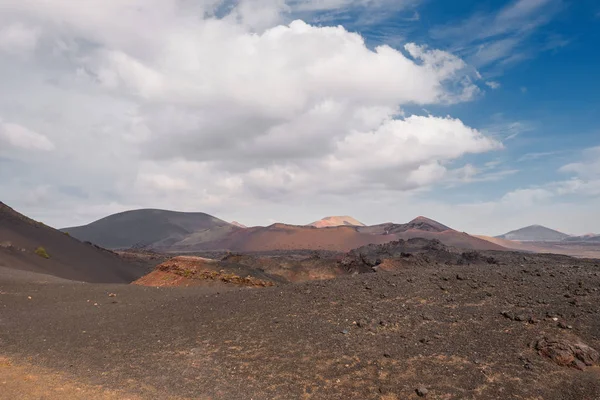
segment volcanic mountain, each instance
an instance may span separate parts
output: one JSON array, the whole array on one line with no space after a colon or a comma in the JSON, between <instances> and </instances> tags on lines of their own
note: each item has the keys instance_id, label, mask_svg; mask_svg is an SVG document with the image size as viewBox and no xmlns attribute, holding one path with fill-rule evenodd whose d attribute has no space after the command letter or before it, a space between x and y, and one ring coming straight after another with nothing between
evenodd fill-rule
<instances>
[{"instance_id":1,"label":"volcanic mountain","mask_svg":"<svg viewBox=\"0 0 600 400\"><path fill-rule=\"evenodd\" d=\"M339 226L364 226L366 225L350 216L329 216L319 220L308 224L308 226L313 226L319 228Z\"/></svg>"},{"instance_id":2,"label":"volcanic mountain","mask_svg":"<svg viewBox=\"0 0 600 400\"><path fill-rule=\"evenodd\" d=\"M138 278L144 274L145 270L139 266L124 261L116 254L101 248L80 241L64 233L28 218L0 202L0 266L18 270L51 275L72 280L102 283L128 283Z\"/></svg>"},{"instance_id":3,"label":"volcanic mountain","mask_svg":"<svg viewBox=\"0 0 600 400\"><path fill-rule=\"evenodd\" d=\"M141 209L114 214L83 226L60 229L83 241L89 241L100 246L112 249L139 247L145 247L166 248L178 242L184 241L183 245L191 246L216 240L234 231L241 229L237 226L207 214L198 212L179 212L155 209Z\"/></svg>"},{"instance_id":4,"label":"volcanic mountain","mask_svg":"<svg viewBox=\"0 0 600 400\"><path fill-rule=\"evenodd\" d=\"M449 246L475 250L507 250L501 246L452 229L436 221L423 217L419 217L405 224L388 223L374 226L334 226L324 229L311 226L300 226L277 223L266 227L255 227L235 231L213 242L197 243L193 245L188 245L183 241L177 243L170 247L170 251L226 250L248 252L257 251L294 250L314 250L347 251L365 245L386 243L394 240L416 238L436 239Z\"/></svg>"},{"instance_id":5,"label":"volcanic mountain","mask_svg":"<svg viewBox=\"0 0 600 400\"><path fill-rule=\"evenodd\" d=\"M536 241L540 242L551 241L560 241L570 237L570 235L539 225L533 225L511 231L502 235L496 236L497 238L510 240L523 241Z\"/></svg>"},{"instance_id":6,"label":"volcanic mountain","mask_svg":"<svg viewBox=\"0 0 600 400\"><path fill-rule=\"evenodd\" d=\"M468 249L485 250L505 250L500 246L455 230L438 222L425 217L418 217L405 224L388 223L372 226L366 226L353 218L347 216L337 217L328 217L307 226L292 225L277 223L269 226L244 228L204 213L189 213L150 209L143 209L114 214L84 226L62 229L74 237L84 241L88 241L106 248L117 249L139 247L166 252L230 251L251 252L302 250L313 250L346 251L369 244L378 244L400 239L408 239L416 237L439 240L446 245Z\"/></svg>"}]
</instances>

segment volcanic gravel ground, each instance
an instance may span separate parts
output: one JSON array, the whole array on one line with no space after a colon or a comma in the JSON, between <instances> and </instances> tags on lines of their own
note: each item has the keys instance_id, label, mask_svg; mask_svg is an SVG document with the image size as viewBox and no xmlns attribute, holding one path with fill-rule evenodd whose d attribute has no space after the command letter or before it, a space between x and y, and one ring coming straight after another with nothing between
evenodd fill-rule
<instances>
[{"instance_id":1,"label":"volcanic gravel ground","mask_svg":"<svg viewBox=\"0 0 600 400\"><path fill-rule=\"evenodd\" d=\"M60 373L64 380L130 393L132 398L257 399L412 399L421 395L431 399L600 399L600 368L597 364L580 369L558 365L539 354L532 345L540 338L578 340L600 351L600 267L593 261L559 258L556 264L536 261L533 256L520 263L421 267L343 277L335 279L261 289L214 290L203 288L154 288L137 286L51 282L38 283L0 277L0 355L10 362L0 363L0 385L17 368L39 368ZM34 381L23 383L22 396L38 388ZM10 398L0 386L0 398Z\"/></svg>"}]
</instances>

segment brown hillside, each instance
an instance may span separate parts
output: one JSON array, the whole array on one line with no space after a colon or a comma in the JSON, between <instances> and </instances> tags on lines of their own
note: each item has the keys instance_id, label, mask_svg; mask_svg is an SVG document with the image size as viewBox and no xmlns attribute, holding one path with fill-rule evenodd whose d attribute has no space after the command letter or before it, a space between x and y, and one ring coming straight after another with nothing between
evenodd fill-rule
<instances>
[{"instance_id":1,"label":"brown hillside","mask_svg":"<svg viewBox=\"0 0 600 400\"><path fill-rule=\"evenodd\" d=\"M126 262L113 252L88 244L79 241L62 232L26 217L0 202L0 265L8 268L45 274L78 281L105 283L129 283L139 277L146 271L139 266Z\"/></svg>"},{"instance_id":2,"label":"brown hillside","mask_svg":"<svg viewBox=\"0 0 600 400\"><path fill-rule=\"evenodd\" d=\"M369 244L381 244L400 239L408 239L417 237L440 240L444 244L455 247L477 250L507 250L504 247L451 229L434 221L413 221L408 224L386 224L374 227L339 226L322 229L306 226L287 225L278 223L267 227L255 227L236 231L223 240L203 244L205 250L225 249L243 252L285 250L326 250L343 252ZM177 251L193 250L184 246L175 246L170 250Z\"/></svg>"}]
</instances>

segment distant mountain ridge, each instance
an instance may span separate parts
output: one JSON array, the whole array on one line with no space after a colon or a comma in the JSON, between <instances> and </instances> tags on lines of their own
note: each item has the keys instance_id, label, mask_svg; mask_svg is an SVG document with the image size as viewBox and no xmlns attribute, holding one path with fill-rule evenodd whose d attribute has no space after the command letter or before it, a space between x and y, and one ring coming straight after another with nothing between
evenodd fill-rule
<instances>
[{"instance_id":1,"label":"distant mountain ridge","mask_svg":"<svg viewBox=\"0 0 600 400\"><path fill-rule=\"evenodd\" d=\"M533 225L511 231L502 235L496 236L496 238L517 241L536 241L540 242L549 241L561 241L571 237L569 235L558 231L539 225Z\"/></svg>"},{"instance_id":2,"label":"distant mountain ridge","mask_svg":"<svg viewBox=\"0 0 600 400\"><path fill-rule=\"evenodd\" d=\"M572 236L564 239L565 242L573 242L594 243L600 243L600 234L585 234L587 235L576 236Z\"/></svg>"},{"instance_id":3,"label":"distant mountain ridge","mask_svg":"<svg viewBox=\"0 0 600 400\"><path fill-rule=\"evenodd\" d=\"M387 223L368 227L350 216L327 217L310 225L303 226L278 223L264 227L260 226L244 228L204 213L187 213L150 209L129 211L109 216L81 227L66 228L62 230L81 240L90 242L109 248L141 247L160 251L175 252L187 252L221 250L250 252L255 251L299 250L319 250L346 251L369 244L378 244L400 239L408 239L418 237L439 240L446 245L473 250L505 250L502 246L454 230L447 226L426 217L418 217L405 224Z\"/></svg>"}]
</instances>

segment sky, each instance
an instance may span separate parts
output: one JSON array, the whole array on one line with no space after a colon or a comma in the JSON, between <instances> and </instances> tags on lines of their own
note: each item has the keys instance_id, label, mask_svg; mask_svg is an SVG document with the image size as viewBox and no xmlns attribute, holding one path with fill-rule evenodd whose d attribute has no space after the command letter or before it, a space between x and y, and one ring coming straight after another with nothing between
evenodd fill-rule
<instances>
[{"instance_id":1,"label":"sky","mask_svg":"<svg viewBox=\"0 0 600 400\"><path fill-rule=\"evenodd\" d=\"M140 208L198 211L251 226L278 222L305 224L329 215L350 215L367 224L407 221L422 214L464 232L493 235L537 223L572 234L600 232L600 5L596 0L449 1L443 0L162 0L3 0L0 10L0 200L26 215L58 228L88 223L113 213Z\"/></svg>"}]
</instances>

